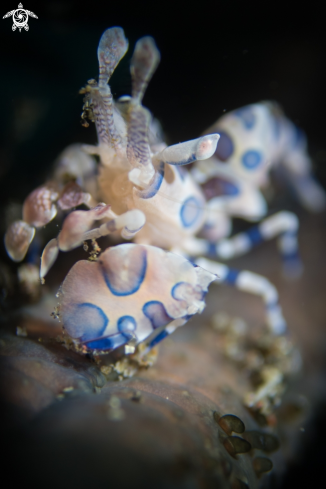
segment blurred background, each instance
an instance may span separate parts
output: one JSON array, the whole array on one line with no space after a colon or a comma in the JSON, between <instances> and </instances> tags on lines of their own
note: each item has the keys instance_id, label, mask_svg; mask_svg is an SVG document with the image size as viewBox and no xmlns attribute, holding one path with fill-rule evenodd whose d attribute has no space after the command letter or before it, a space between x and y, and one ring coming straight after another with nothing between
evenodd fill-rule
<instances>
[{"instance_id":1,"label":"blurred background","mask_svg":"<svg viewBox=\"0 0 326 489\"><path fill-rule=\"evenodd\" d=\"M129 61L136 41L143 35L153 35L163 58L145 94L144 103L161 122L170 144L197 137L225 112L247 104L264 100L275 100L282 105L287 116L306 132L317 178L326 186L326 157L325 120L326 110L325 29L322 13L311 2L305 6L285 10L284 3L270 3L256 7L243 2L145 2L108 2L49 1L41 3L28 0L22 6L38 15L38 19L29 18L29 32L12 31L12 18L0 19L0 86L1 100L0 135L0 187L1 233L5 231L8 205L22 202L29 192L49 177L54 159L66 146L75 142L93 143L97 140L94 125L86 129L79 124L83 97L77 93L89 78L97 78L97 45L103 31L108 27L116 25L123 27L130 44L129 52L120 64L110 83L115 98L130 93ZM326 435L325 421L322 414L318 419L321 442L306 464L312 468L307 477L309 482L322 458L322 441ZM17 7L18 0L7 0L1 4L1 17ZM299 482L303 475L297 466L287 484L295 482L295 487L302 487ZM12 266L6 257L1 239L0 247L1 259ZM307 446L306 457L312 449Z\"/></svg>"},{"instance_id":2,"label":"blurred background","mask_svg":"<svg viewBox=\"0 0 326 489\"><path fill-rule=\"evenodd\" d=\"M18 201L48 176L54 159L65 146L74 142L95 142L95 127L83 128L80 123L82 96L77 93L89 78L97 77L97 63L96 50L100 36L107 27L116 25L123 26L131 47L114 75L111 83L114 97L130 93L130 78L128 64L135 41L144 35L153 35L163 57L145 96L144 103L160 120L171 144L196 137L226 111L254 102L268 99L277 100L283 107L287 115L307 133L310 152L314 159L318 178L326 182L325 91L326 86L324 27L321 12L310 6L304 9L285 10L284 6L273 3L265 7L255 8L243 2L199 2L195 5L184 2L94 2L87 5L74 1L49 1L41 3L30 0L24 7L34 12L39 19L29 18L29 32L12 31L12 18L2 19L0 32L1 94L0 142L1 202L7 202L8 198ZM16 7L15 0L2 3L2 15Z\"/></svg>"}]
</instances>

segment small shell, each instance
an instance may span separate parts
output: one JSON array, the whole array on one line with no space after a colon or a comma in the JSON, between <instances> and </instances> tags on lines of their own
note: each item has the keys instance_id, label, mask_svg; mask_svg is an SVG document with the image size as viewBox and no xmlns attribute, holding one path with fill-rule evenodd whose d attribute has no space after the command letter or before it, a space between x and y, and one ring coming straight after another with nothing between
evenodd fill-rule
<instances>
[{"instance_id":1,"label":"small shell","mask_svg":"<svg viewBox=\"0 0 326 489\"><path fill-rule=\"evenodd\" d=\"M29 246L33 239L35 234L35 229L25 222L21 220L12 223L6 232L4 241L5 243L6 251L13 261L19 262L23 260L28 250Z\"/></svg>"},{"instance_id":2,"label":"small shell","mask_svg":"<svg viewBox=\"0 0 326 489\"><path fill-rule=\"evenodd\" d=\"M54 203L57 199L59 195L57 191L50 185L46 185L38 188L33 191L26 199L23 206L23 218L27 223L36 227L42 227L48 223L56 216L57 212L56 205L55 207Z\"/></svg>"}]
</instances>

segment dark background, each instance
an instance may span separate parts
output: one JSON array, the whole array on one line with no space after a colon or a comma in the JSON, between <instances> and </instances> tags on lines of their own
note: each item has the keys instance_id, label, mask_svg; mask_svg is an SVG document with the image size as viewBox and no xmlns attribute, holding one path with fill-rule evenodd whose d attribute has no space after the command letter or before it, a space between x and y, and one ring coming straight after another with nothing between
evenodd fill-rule
<instances>
[{"instance_id":1,"label":"dark background","mask_svg":"<svg viewBox=\"0 0 326 489\"><path fill-rule=\"evenodd\" d=\"M29 18L29 32L12 31L12 18L0 19L0 85L1 101L0 134L0 181L1 231L5 228L5 209L9 203L22 202L28 193L50 175L53 160L64 147L74 142L96 142L95 127L83 128L80 123L82 99L78 92L88 79L97 77L97 63L96 50L100 36L107 27L118 25L124 28L131 48L112 79L112 89L115 97L131 92L128 64L135 41L143 35L153 35L163 57L145 96L144 103L161 121L170 144L197 137L223 113L246 104L268 99L276 100L282 105L287 115L307 133L310 152L314 160L317 177L326 185L325 96L326 77L325 66L325 28L323 13L311 1L301 8L298 4L265 2L254 7L244 2L216 2L198 1L194 4L183 2L108 2L47 1L42 3L26 0L22 4L37 15L38 19ZM318 477L318 464L322 462L321 442L314 453L307 447L305 468L296 467L288 480L287 487L307 487L313 477ZM9 0L1 4L1 17L7 12L17 7L18 0ZM324 416L318 417L321 439L326 435ZM1 255L5 257L1 243Z\"/></svg>"},{"instance_id":2,"label":"dark background","mask_svg":"<svg viewBox=\"0 0 326 489\"><path fill-rule=\"evenodd\" d=\"M325 183L326 179L325 163L326 159L325 124L326 103L324 94L326 86L324 28L322 12L309 3L303 8L297 5L291 9L289 4L261 3L259 7L253 7L244 2L213 2L201 1L194 4L183 2L105 2L49 1L41 3L30 0L23 6L36 14L38 19L29 18L29 32L12 31L12 18L0 19L1 103L0 131L1 201L21 201L31 189L42 182L50 173L53 160L65 146L74 142L95 142L95 128L84 129L80 124L82 97L77 92L89 78L97 77L97 63L96 50L100 36L107 27L118 25L124 28L131 47L112 79L113 96L130 93L130 81L128 64L135 41L143 35L153 35L161 52L162 60L144 98L144 103L161 121L170 143L174 143L196 137L226 111L260 100L273 99L281 103L287 115L307 132L309 140L309 148L315 162L318 177ZM15 7L16 0L2 3L1 16Z\"/></svg>"}]
</instances>

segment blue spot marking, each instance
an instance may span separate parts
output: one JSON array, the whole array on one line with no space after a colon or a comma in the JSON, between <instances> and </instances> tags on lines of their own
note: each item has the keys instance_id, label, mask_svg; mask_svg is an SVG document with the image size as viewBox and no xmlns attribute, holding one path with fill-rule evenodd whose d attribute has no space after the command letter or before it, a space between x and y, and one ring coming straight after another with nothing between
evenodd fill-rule
<instances>
[{"instance_id":1,"label":"blue spot marking","mask_svg":"<svg viewBox=\"0 0 326 489\"><path fill-rule=\"evenodd\" d=\"M165 162L168 164L172 166L182 166L187 165L197 160L195 153L194 153L187 159L185 159L178 162Z\"/></svg>"},{"instance_id":2,"label":"blue spot marking","mask_svg":"<svg viewBox=\"0 0 326 489\"><path fill-rule=\"evenodd\" d=\"M234 196L239 194L239 187L229 181L223 179L222 183L221 181L223 195L230 195Z\"/></svg>"},{"instance_id":3,"label":"blue spot marking","mask_svg":"<svg viewBox=\"0 0 326 489\"><path fill-rule=\"evenodd\" d=\"M121 263L121 271L115 268L111 269L109 263L100 260L99 262L102 267L102 271L105 282L112 294L119 296L124 296L131 295L138 291L145 277L147 266L147 254L145 249L141 247L137 247L130 251L130 254L132 259L128 265L128 280L122 279L121 273L124 267L124 263Z\"/></svg>"},{"instance_id":4,"label":"blue spot marking","mask_svg":"<svg viewBox=\"0 0 326 489\"><path fill-rule=\"evenodd\" d=\"M202 187L206 198L208 200L218 196L223 196L227 195L232 196L238 195L240 192L239 187L229 180L219 177L214 177L205 182Z\"/></svg>"},{"instance_id":5,"label":"blue spot marking","mask_svg":"<svg viewBox=\"0 0 326 489\"><path fill-rule=\"evenodd\" d=\"M290 252L283 251L282 253L282 257L283 261L287 263L291 263L295 264L295 262L301 263L301 261L297 247L296 249L294 249ZM292 237L296 238L297 234L292 232L286 232L282 235L285 237Z\"/></svg>"},{"instance_id":6,"label":"blue spot marking","mask_svg":"<svg viewBox=\"0 0 326 489\"><path fill-rule=\"evenodd\" d=\"M255 150L250 150L246 152L245 152L242 157L242 162L244 166L248 169L254 169L258 167L262 161L262 156L260 152Z\"/></svg>"},{"instance_id":7,"label":"blue spot marking","mask_svg":"<svg viewBox=\"0 0 326 489\"><path fill-rule=\"evenodd\" d=\"M166 331L164 330L156 336L149 344L149 346L150 348L156 345L157 344L169 335L170 334Z\"/></svg>"},{"instance_id":8,"label":"blue spot marking","mask_svg":"<svg viewBox=\"0 0 326 489\"><path fill-rule=\"evenodd\" d=\"M240 118L244 125L246 129L251 130L254 126L256 122L256 117L254 112L252 108L248 107L244 107L244 108L239 109L234 112L235 115Z\"/></svg>"},{"instance_id":9,"label":"blue spot marking","mask_svg":"<svg viewBox=\"0 0 326 489\"><path fill-rule=\"evenodd\" d=\"M216 244L212 242L208 242L207 247L207 253L209 256L216 257L217 253L216 252Z\"/></svg>"},{"instance_id":10,"label":"blue spot marking","mask_svg":"<svg viewBox=\"0 0 326 489\"><path fill-rule=\"evenodd\" d=\"M117 348L125 344L132 339L132 335L124 334L117 334L109 337L96 339L96 340L86 343L86 347L93 349L108 350L112 350Z\"/></svg>"},{"instance_id":11,"label":"blue spot marking","mask_svg":"<svg viewBox=\"0 0 326 489\"><path fill-rule=\"evenodd\" d=\"M123 316L118 319L118 330L123 333L133 331L135 331L137 326L135 319L131 316Z\"/></svg>"},{"instance_id":12,"label":"blue spot marking","mask_svg":"<svg viewBox=\"0 0 326 489\"><path fill-rule=\"evenodd\" d=\"M231 285L235 285L235 284L240 272L237 270L233 269L229 269L227 274L224 280L227 283Z\"/></svg>"},{"instance_id":13,"label":"blue spot marking","mask_svg":"<svg viewBox=\"0 0 326 489\"><path fill-rule=\"evenodd\" d=\"M185 282L179 282L173 286L171 290L171 295L174 299L178 300L182 300L177 297L176 296L178 289L181 286L187 283Z\"/></svg>"},{"instance_id":14,"label":"blue spot marking","mask_svg":"<svg viewBox=\"0 0 326 489\"><path fill-rule=\"evenodd\" d=\"M180 210L180 215L181 221L184 227L189 227L193 225L201 215L202 211L200 207L200 203L198 201L195 197L189 197L183 204Z\"/></svg>"},{"instance_id":15,"label":"blue spot marking","mask_svg":"<svg viewBox=\"0 0 326 489\"><path fill-rule=\"evenodd\" d=\"M300 263L301 261L298 250L298 248L294 249L289 252L283 251L282 254L283 261L284 261L287 263L291 263L291 261L294 265L296 261L297 262ZM290 232L286 232L282 235L285 237L292 237L296 238L296 233Z\"/></svg>"},{"instance_id":16,"label":"blue spot marking","mask_svg":"<svg viewBox=\"0 0 326 489\"><path fill-rule=\"evenodd\" d=\"M253 245L255 245L259 244L264 241L258 226L255 226L247 231L246 233L250 240Z\"/></svg>"},{"instance_id":17,"label":"blue spot marking","mask_svg":"<svg viewBox=\"0 0 326 489\"><path fill-rule=\"evenodd\" d=\"M162 183L164 175L164 163L160 162L159 166L155 173L153 182L148 188L141 191L137 191L137 194L140 198L147 199L151 198L156 195Z\"/></svg>"},{"instance_id":18,"label":"blue spot marking","mask_svg":"<svg viewBox=\"0 0 326 489\"><path fill-rule=\"evenodd\" d=\"M220 139L219 139L215 153L216 157L221 161L224 162L232 155L234 150L234 146L233 142L231 138L227 133L223 131L219 131Z\"/></svg>"},{"instance_id":19,"label":"blue spot marking","mask_svg":"<svg viewBox=\"0 0 326 489\"><path fill-rule=\"evenodd\" d=\"M101 308L91 303L74 304L72 311L70 313L63 316L63 322L68 333L74 338L78 338L82 341L92 340L104 334L104 332L109 322L109 320Z\"/></svg>"},{"instance_id":20,"label":"blue spot marking","mask_svg":"<svg viewBox=\"0 0 326 489\"><path fill-rule=\"evenodd\" d=\"M155 329L166 325L174 319L168 315L166 311L165 307L162 302L158 301L150 301L145 303L142 310L144 314L150 321L152 325L153 329Z\"/></svg>"},{"instance_id":21,"label":"blue spot marking","mask_svg":"<svg viewBox=\"0 0 326 489\"><path fill-rule=\"evenodd\" d=\"M301 262L299 254L296 250L295 252L287 253L282 255L283 260L288 263L291 262L295 263L296 262L300 263Z\"/></svg>"},{"instance_id":22,"label":"blue spot marking","mask_svg":"<svg viewBox=\"0 0 326 489\"><path fill-rule=\"evenodd\" d=\"M271 302L267 304L266 303L266 308L268 311L272 311L274 309L279 308L279 304L278 301L274 301L272 302Z\"/></svg>"}]
</instances>

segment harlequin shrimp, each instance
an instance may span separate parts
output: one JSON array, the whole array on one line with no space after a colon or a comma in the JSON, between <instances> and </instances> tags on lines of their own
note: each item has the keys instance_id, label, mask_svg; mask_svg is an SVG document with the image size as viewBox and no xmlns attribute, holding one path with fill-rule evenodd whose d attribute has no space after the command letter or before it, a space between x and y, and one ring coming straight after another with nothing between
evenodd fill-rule
<instances>
[{"instance_id":1,"label":"harlequin shrimp","mask_svg":"<svg viewBox=\"0 0 326 489\"><path fill-rule=\"evenodd\" d=\"M230 167L233 173L258 188L268 185L270 170L279 167L289 183L293 188L301 204L310 211L317 212L324 209L326 205L326 193L312 175L312 162L307 150L307 140L305 134L285 116L280 106L275 102L266 101L249 105L225 114L212 125L205 133L217 132L220 136L220 141L217 149L212 159L217 168L224 166ZM198 165L198 176L202 181L212 170L212 161L210 165Z\"/></svg>"},{"instance_id":2,"label":"harlequin shrimp","mask_svg":"<svg viewBox=\"0 0 326 489\"><path fill-rule=\"evenodd\" d=\"M128 43L121 28L115 27L105 31L101 38L98 49L99 81L90 80L81 92L85 95L83 118L85 126L87 117L95 122L98 138L98 146L76 146L67 149L59 159L53 180L31 193L24 202L22 220L14 222L6 232L5 243L8 254L17 262L23 259L35 234L35 229L49 223L58 211L67 211L81 204L86 205L90 210L75 210L66 216L60 234L47 244L42 254L40 275L42 280L57 258L58 252L72 250L88 240L95 240L102 236L120 233L124 239L134 239L135 244L121 244L108 249L92 262L78 261L68 274L60 290L59 316L66 331L76 343L92 350L106 351L131 342L138 343L146 341L150 347L184 323L194 314L202 311L208 285L215 280L233 285L240 289L261 296L266 306L266 320L273 333L282 334L287 327L279 305L277 290L266 278L250 272L230 270L226 265L201 258L216 251L219 246L228 246L220 240L229 234L232 212L237 208L242 208L244 199L256 216L263 214L265 204L258 191L253 192L246 182L239 182L242 191L237 199L224 197L207 200L202 190L191 174L180 167L201 160L208 160L216 152L219 134L208 134L194 140L167 147L155 132L155 122L141 103L147 85L161 57L152 38L144 37L137 42L131 61L132 97L123 97L114 102L108 83L113 72L128 48ZM256 240L256 234L244 233L232 239L243 253L244 245ZM271 239L280 231L279 225L269 218L266 232ZM295 250L297 224L295 220L292 235L284 237L286 244L290 239L291 253ZM99 155L98 176L94 174L95 164L91 155ZM284 219L293 219L291 215L284 213ZM196 237L199 232L203 232L204 238ZM96 220L100 225L94 228Z\"/></svg>"},{"instance_id":3,"label":"harlequin shrimp","mask_svg":"<svg viewBox=\"0 0 326 489\"><path fill-rule=\"evenodd\" d=\"M25 201L23 207L23 220L14 222L7 231L5 238L6 249L13 260L20 261L24 258L37 228L44 226L54 218L58 211L69 210L81 204L88 206L90 211L78 210L70 213L65 219L59 236L48 243L42 255L40 276L44 277L56 259L59 251L68 251L81 245L84 241L120 231L123 238L130 239L146 225L155 222L161 204L153 199L162 185L165 160L172 164L183 164L213 155L219 135L208 136L167 148L165 144L149 147L148 138L149 113L141 104L143 93L159 59L159 52L151 38L143 38L137 43L132 60L133 91L131 99L124 99L114 104L107 82L116 66L127 50L128 44L121 28L111 28L102 35L98 50L100 69L99 84L91 80L85 89L85 105L95 118L99 141L98 147L87 147L84 153L78 145L68 148L59 158L53 180L32 192ZM185 258L152 246L135 244L122 244L106 250L95 263L79 261L68 275L62 287L60 313L66 332L78 343L95 350L111 350L130 341L140 343L152 334L151 346L185 322L192 315L203 310L207 286L216 276L194 265ZM182 241L200 227L202 215L190 222L192 209L187 207L188 199L202 198L201 192L190 181L183 186L183 180L179 175L179 199L184 200L177 215L167 209L162 231L169 232L173 242ZM94 181L94 160L87 153L98 153L102 159L98 180ZM95 221L101 221L101 227L92 229ZM151 244L161 245L159 239L151 239ZM98 203L99 197L111 204ZM187 223L184 227L179 224L181 218ZM174 174L171 170L169 177L174 180ZM146 200L151 203L147 212ZM168 239L164 248L170 248ZM141 243L150 241L144 238Z\"/></svg>"},{"instance_id":4,"label":"harlequin shrimp","mask_svg":"<svg viewBox=\"0 0 326 489\"><path fill-rule=\"evenodd\" d=\"M326 194L320 185L312 176L312 163L307 151L307 143L305 134L286 118L281 109L275 102L263 102L259 104L253 104L223 115L206 133L217 132L220 136L219 144L213 156L203 164L197 161L192 170L192 175L197 182L201 184L206 197L211 203L216 202L216 206L223 206L227 215L244 218L249 221L260 221L267 213L267 205L260 189L268 184L270 170L276 167L281 167L295 191L301 204L309 210L315 212L321 211L326 205ZM216 256L226 260L246 252L255 245L280 233L279 246L284 259L284 267L285 275L300 275L301 267L298 259L296 237L298 226L298 218L292 213L283 211L265 220L247 233L228 239L231 229L225 230L224 234L214 250ZM209 231L210 239L219 240L218 230L213 225Z\"/></svg>"}]
</instances>

